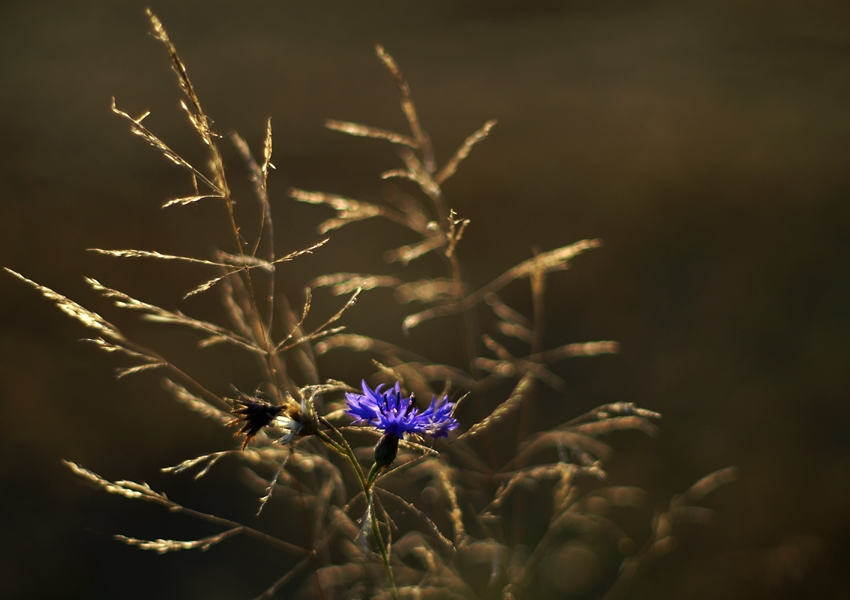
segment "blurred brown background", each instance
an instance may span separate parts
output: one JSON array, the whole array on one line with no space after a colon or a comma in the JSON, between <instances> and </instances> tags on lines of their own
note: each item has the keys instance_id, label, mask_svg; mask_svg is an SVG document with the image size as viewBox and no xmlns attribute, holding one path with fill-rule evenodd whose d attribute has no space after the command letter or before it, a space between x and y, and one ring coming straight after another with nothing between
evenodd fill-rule
<instances>
[{"instance_id":1,"label":"blurred brown background","mask_svg":"<svg viewBox=\"0 0 850 600\"><path fill-rule=\"evenodd\" d=\"M848 412L850 317L850 9L842 2L693 1L293 2L154 2L220 132L238 130L257 148L268 116L274 117L276 172L272 180L280 253L316 241L315 226L329 212L288 202L284 191L291 185L377 201L384 185L376 175L399 164L391 146L323 130L327 116L401 130L396 89L373 55L374 42L385 44L407 74L425 126L444 161L465 136L493 117L500 123L445 187L453 206L473 223L460 249L470 277L479 286L530 255L534 246L548 250L586 237L602 237L606 246L576 260L572 271L550 278L548 346L597 339L619 339L621 355L562 363L555 371L569 382L569 393L537 408L540 424L568 418L603 402L632 401L665 414L660 437L615 436L611 482L643 486L660 506L710 470L738 464L741 479L704 502L718 513L713 525L685 529L679 549L644 577L633 592L635 598L845 598L850 596L850 445ZM111 96L130 114L153 111L146 124L192 159L201 155L177 106L179 95L165 52L149 35L142 2L8 2L0 10L0 263L105 314L128 333L162 349L219 390L257 385L247 367L220 355L192 350L193 336L147 326L111 308L84 285L83 274L144 299L206 318L218 318L215 295L183 302L179 298L205 277L180 266L121 261L84 252L88 247L137 248L203 256L227 242L215 211L197 207L160 211L162 201L190 191L185 175L132 136L109 108ZM257 498L242 485L232 462L201 483L160 474L158 468L233 444L232 438L171 402L152 373L115 382L116 360L76 341L87 333L27 287L0 275L0 587L5 598L251 598L282 573L290 558L240 538L202 553L184 552L160 557L111 541L112 534L188 539L216 531L185 518L88 489L59 463L72 459L110 478L143 480L194 508L248 520ZM345 270L393 271L379 260L383 249L412 241L389 225L365 223L338 232L327 249L286 267L293 294L316 274ZM348 322L356 331L399 340L400 308L381 309L390 295L374 291L359 303ZM439 326L423 325L408 342L432 356L440 349ZM358 381L363 358L326 363L325 375ZM528 309L527 288L519 283L505 293L509 303ZM260 525L284 532L287 515L269 512ZM336 301L319 295L317 310L332 311ZM420 277L428 264L413 264L404 277Z\"/></svg>"}]
</instances>

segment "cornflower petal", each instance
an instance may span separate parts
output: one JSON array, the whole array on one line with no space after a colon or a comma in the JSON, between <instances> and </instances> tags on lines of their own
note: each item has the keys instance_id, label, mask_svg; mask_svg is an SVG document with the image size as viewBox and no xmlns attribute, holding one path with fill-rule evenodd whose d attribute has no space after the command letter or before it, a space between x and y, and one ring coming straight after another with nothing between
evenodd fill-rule
<instances>
[{"instance_id":1,"label":"cornflower petal","mask_svg":"<svg viewBox=\"0 0 850 600\"><path fill-rule=\"evenodd\" d=\"M356 422L370 425L382 432L401 438L406 434L425 434L435 437L446 437L449 431L456 429L459 425L452 415L454 404L447 400L447 396L443 396L439 399L433 397L429 407L420 413L415 404L414 395L404 398L399 381L391 388L384 391L384 384L379 384L373 391L364 380L362 386L363 394L346 393L348 406L346 413L353 417Z\"/></svg>"}]
</instances>

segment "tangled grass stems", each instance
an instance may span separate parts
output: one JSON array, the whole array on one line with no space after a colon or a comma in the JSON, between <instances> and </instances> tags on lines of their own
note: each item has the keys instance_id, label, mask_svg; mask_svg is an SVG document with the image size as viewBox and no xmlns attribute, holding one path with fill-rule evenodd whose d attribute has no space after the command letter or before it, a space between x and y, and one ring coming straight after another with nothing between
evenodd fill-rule
<instances>
[{"instance_id":1,"label":"tangled grass stems","mask_svg":"<svg viewBox=\"0 0 850 600\"><path fill-rule=\"evenodd\" d=\"M267 121L261 161L255 159L242 136L214 132L185 67L159 19L148 10L154 37L165 46L184 98L181 106L207 154L207 167L196 166L179 155L143 123L149 114L134 118L113 104L113 112L127 122L131 131L188 174L194 192L163 203L168 211L199 203L222 203L233 246L203 258L132 249L94 249L107 257L185 263L217 272L185 296L218 291L229 322L226 326L161 308L89 279L92 288L120 308L135 311L153 326L166 322L197 332L201 348L225 343L253 357L259 382L253 395L211 390L158 352L131 340L106 319L47 287L6 269L97 335L89 341L102 350L125 355L137 363L118 372L123 376L159 369L170 373L163 385L179 404L223 426L237 425L243 438L239 446L192 457L162 471L173 474L196 469L195 478L203 477L222 458L233 455L245 463L247 482L260 492L258 515L272 500L299 505L309 547L301 547L235 521L186 508L142 483L107 480L74 463L65 462L76 475L107 492L152 503L222 527L221 533L189 541L115 536L120 542L157 553L205 549L243 533L298 557L298 562L269 585L257 598L271 598L287 585L303 597L383 597L515 598L547 588L540 564L553 549L570 540L603 539L624 556L620 572L605 598L617 597L636 577L675 545L674 527L683 520L705 522L710 512L695 505L706 495L734 478L734 469L722 469L701 480L654 517L651 536L639 548L607 514L609 506L639 506L647 495L632 486L602 485L614 449L600 438L625 429L654 435L659 414L627 402L612 402L548 430L531 432L531 404L541 382L559 392L568 385L549 366L566 358L587 358L619 352L616 341L590 341L545 349L547 277L569 268L577 257L601 246L601 239L586 239L550 251L540 251L478 289L463 278L458 249L471 220L460 217L442 189L476 145L489 136L497 121L486 121L440 166L399 65L381 45L376 48L378 58L395 82L410 134L330 119L325 127L350 135L376 139L395 145L403 166L383 171L381 179L402 179L419 192L392 207L325 192L290 188L288 195L295 201L328 206L335 214L317 227L319 236L378 216L409 231L417 240L386 252L387 263L402 266L427 255L437 256L445 271L422 281L406 281L398 274L330 273L312 279L299 315L276 284L278 266L312 252L324 251L328 238L278 257L268 186L272 163L272 122ZM366 289L394 288L398 302L428 305L406 317L400 327L406 333L427 321L459 314L466 359L462 365L432 359L395 344L345 330L338 323ZM242 239L221 147L226 138L247 167L258 225L254 240ZM362 394L345 382L322 377L316 357L341 350L369 353L377 371L363 374ZM528 489L550 490L548 528L534 540L527 538L518 519ZM350 296L315 328L306 327L314 306L312 288L330 288L331 295ZM519 313L499 295L506 286L528 279L532 300L531 317ZM495 453L494 432L514 425L516 444L507 460ZM470 394L487 410L477 422L463 422L456 407ZM495 331L478 336L478 319L488 312L495 318ZM434 398L427 409L418 405L414 397ZM587 478L598 481L588 492L579 486ZM401 508L391 516L381 498ZM369 387L366 378L390 387ZM378 438L376 446L357 445ZM496 392L511 385L507 395Z\"/></svg>"}]
</instances>

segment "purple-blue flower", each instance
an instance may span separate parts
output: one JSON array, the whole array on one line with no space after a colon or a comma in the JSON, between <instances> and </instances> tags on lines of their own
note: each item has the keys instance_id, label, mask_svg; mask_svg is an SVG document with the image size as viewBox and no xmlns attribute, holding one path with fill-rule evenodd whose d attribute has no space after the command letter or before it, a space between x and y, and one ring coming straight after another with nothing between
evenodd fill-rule
<instances>
[{"instance_id":1,"label":"purple-blue flower","mask_svg":"<svg viewBox=\"0 0 850 600\"><path fill-rule=\"evenodd\" d=\"M395 386L383 392L384 384L379 384L373 391L363 380L362 384L363 394L346 393L348 408L345 412L355 418L356 422L373 425L376 429L397 438L403 438L405 434L427 434L432 437L444 437L460 425L452 415L454 403L448 401L446 396L432 398L430 406L422 412L415 406L414 395L404 399L401 391L400 383L396 382Z\"/></svg>"}]
</instances>

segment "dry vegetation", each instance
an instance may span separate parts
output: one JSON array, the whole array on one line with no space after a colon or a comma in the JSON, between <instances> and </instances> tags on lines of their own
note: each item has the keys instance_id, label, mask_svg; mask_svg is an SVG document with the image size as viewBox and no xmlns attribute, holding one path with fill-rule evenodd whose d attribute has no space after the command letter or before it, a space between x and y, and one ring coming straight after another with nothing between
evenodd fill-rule
<instances>
[{"instance_id":1,"label":"dry vegetation","mask_svg":"<svg viewBox=\"0 0 850 600\"><path fill-rule=\"evenodd\" d=\"M657 558L675 549L677 525L683 521L705 522L711 512L695 505L706 495L734 478L733 468L710 474L653 515L648 539L633 541L611 516L617 506L646 510L646 494L636 487L605 485L606 465L614 451L603 439L613 432L630 429L654 435L659 414L624 401L608 404L551 429L522 436L518 409L544 385L560 391L567 384L546 365L563 359L617 353L616 341L595 341L543 348L546 278L569 267L579 255L602 245L594 238L536 254L477 290L464 280L457 250L470 223L448 202L442 187L496 123L490 120L472 134L446 163L439 166L400 68L380 45L376 54L396 83L410 132L405 134L354 123L329 120L325 126L349 135L381 139L396 146L403 165L380 176L411 181L420 197L400 194L393 205L379 205L325 192L291 189L288 195L296 201L330 206L336 213L317 227L320 236L365 219L382 218L413 232L420 241L386 251L386 262L404 265L429 254L439 257L445 271L422 281L404 281L399 274L334 273L314 278L298 311L275 289L277 265L320 249L328 239L284 256L277 255L268 186L272 163L272 129L270 120L259 161L241 137L216 133L162 24L149 12L154 36L166 47L185 99L181 105L209 156L201 167L186 161L144 124L146 114L136 118L112 106L135 134L188 173L194 192L163 204L171 211L196 202L218 205L232 232L231 247L203 259L138 250L96 250L109 256L195 263L216 273L185 295L219 293L230 322L219 325L155 306L89 279L92 288L121 308L137 311L153 326L165 322L190 328L202 336L199 345L230 344L256 359L256 391L210 389L156 351L131 340L107 320L58 293L9 270L94 332L91 342L103 350L129 356L135 364L118 372L122 376L154 369L165 373L164 388L188 409L223 426L238 425L243 439L233 447L187 460L163 471L203 476L221 458L232 455L244 462L261 511L277 503L301 515L310 528L310 545L298 546L245 524L189 509L143 483L107 480L75 463L67 463L74 473L107 492L152 503L221 526L221 533L195 540L143 540L117 535L117 541L159 553L205 549L242 533L294 557L291 569L270 577L260 598L269 598L285 588L304 597L401 597L516 598L550 589L542 564L553 556L565 557L558 567L570 573L568 547L597 548L601 544L620 555L619 564L582 591L616 597ZM317 355L344 351L368 353L376 370L362 377L374 383L400 382L403 389L422 398L448 395L455 410L462 400L486 407L487 417L464 423L444 441L412 435L402 440L393 464L368 472L378 431L367 425L351 425L343 396L357 389L320 371ZM433 318L463 330L465 364L448 364L360 333L343 332L343 318L363 290L393 287L399 302L427 305L403 319L406 332ZM220 144L232 143L250 171L258 235L253 240L242 237ZM548 511L548 529L531 544L518 534L530 495ZM524 279L531 287L533 314L526 317L507 305L499 295L505 286ZM313 311L313 288L329 288L333 297ZM476 334L483 313L496 320L493 334ZM506 462L492 448L519 439ZM307 326L315 312L326 312L317 326ZM508 350L518 342L528 349L522 356Z\"/></svg>"}]
</instances>

